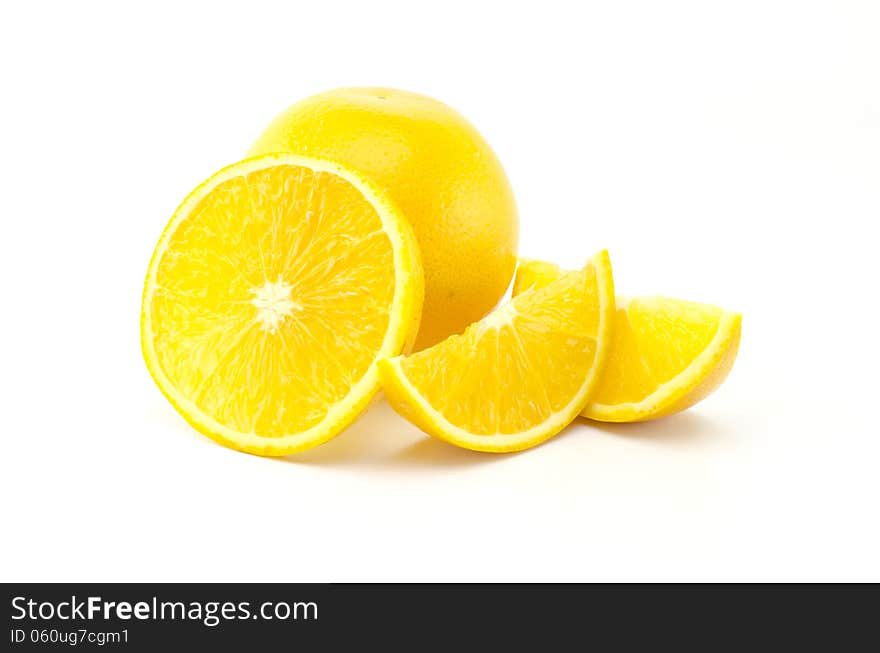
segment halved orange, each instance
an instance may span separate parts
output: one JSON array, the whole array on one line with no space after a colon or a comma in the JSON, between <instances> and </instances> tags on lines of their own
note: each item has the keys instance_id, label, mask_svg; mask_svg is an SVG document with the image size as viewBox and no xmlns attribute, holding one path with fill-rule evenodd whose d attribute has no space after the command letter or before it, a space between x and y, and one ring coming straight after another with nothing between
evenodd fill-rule
<instances>
[{"instance_id":1,"label":"halved orange","mask_svg":"<svg viewBox=\"0 0 880 653\"><path fill-rule=\"evenodd\" d=\"M179 207L163 233L149 265L144 289L141 329L143 353L150 373L163 393L186 420L202 433L232 448L263 455L285 455L320 444L336 435L364 409L379 387L376 359L405 352L416 336L423 294L423 281L417 246L409 224L385 194L366 178L335 163L281 153L249 159L223 169L199 186Z\"/></svg>"}]
</instances>

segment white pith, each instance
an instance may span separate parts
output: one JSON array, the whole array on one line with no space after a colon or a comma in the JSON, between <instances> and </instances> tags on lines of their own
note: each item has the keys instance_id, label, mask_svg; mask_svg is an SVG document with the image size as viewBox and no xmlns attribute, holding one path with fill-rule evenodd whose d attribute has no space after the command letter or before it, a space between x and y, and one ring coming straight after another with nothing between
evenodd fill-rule
<instances>
[{"instance_id":1,"label":"white pith","mask_svg":"<svg viewBox=\"0 0 880 653\"><path fill-rule=\"evenodd\" d=\"M275 282L267 281L263 286L253 288L249 291L255 296L251 301L257 310L256 320L260 323L260 328L271 333L275 332L285 317L291 316L294 310L301 307L293 301L291 292L293 287L280 279Z\"/></svg>"},{"instance_id":2,"label":"white pith","mask_svg":"<svg viewBox=\"0 0 880 653\"><path fill-rule=\"evenodd\" d=\"M499 329L506 325L511 323L517 315L517 311L512 301L503 305L484 318L479 324L481 334L491 329Z\"/></svg>"}]
</instances>

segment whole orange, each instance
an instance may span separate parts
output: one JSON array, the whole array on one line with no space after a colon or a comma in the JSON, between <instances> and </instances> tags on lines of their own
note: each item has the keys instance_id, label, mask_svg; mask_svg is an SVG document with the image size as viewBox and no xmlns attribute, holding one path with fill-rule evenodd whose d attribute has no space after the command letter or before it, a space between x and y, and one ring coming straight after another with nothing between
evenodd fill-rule
<instances>
[{"instance_id":1,"label":"whole orange","mask_svg":"<svg viewBox=\"0 0 880 653\"><path fill-rule=\"evenodd\" d=\"M332 160L360 171L384 188L411 223L420 248L425 276L425 303L415 349L427 347L479 320L495 307L507 289L515 269L519 227L517 210L509 181L496 155L475 128L454 109L435 99L410 92L384 88L341 88L312 96L292 106L275 118L253 145L249 153L291 152Z\"/></svg>"}]
</instances>

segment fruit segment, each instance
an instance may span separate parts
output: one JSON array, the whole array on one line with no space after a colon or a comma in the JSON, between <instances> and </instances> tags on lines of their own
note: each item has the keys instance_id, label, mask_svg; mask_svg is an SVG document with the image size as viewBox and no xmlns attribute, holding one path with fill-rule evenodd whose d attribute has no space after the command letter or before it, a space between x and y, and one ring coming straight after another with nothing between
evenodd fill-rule
<instances>
[{"instance_id":1,"label":"fruit segment","mask_svg":"<svg viewBox=\"0 0 880 653\"><path fill-rule=\"evenodd\" d=\"M332 437L354 417L377 389L376 356L401 352L415 337L421 297L421 278L414 238L394 207L362 179L332 164L286 154L249 160L223 170L197 189L177 211L156 249L145 284L142 338L145 357L157 383L186 419L208 435L228 445L255 453L281 455L308 447Z\"/></svg>"},{"instance_id":2,"label":"fruit segment","mask_svg":"<svg viewBox=\"0 0 880 653\"><path fill-rule=\"evenodd\" d=\"M610 346L614 299L610 262L606 252L599 253L580 271L568 273L546 287L522 294L463 332L412 356L380 360L379 369L386 395L395 409L430 434L462 447L484 451L512 451L531 447L553 436L575 418L596 386Z\"/></svg>"},{"instance_id":3,"label":"fruit segment","mask_svg":"<svg viewBox=\"0 0 880 653\"><path fill-rule=\"evenodd\" d=\"M614 319L613 340L608 362L595 393L581 414L592 419L617 422L640 421L666 416L690 407L713 392L723 382L733 365L738 349L741 331L741 316L715 306L662 297L643 297L628 299L618 296ZM565 274L555 265L541 261L521 260L514 284L514 296L552 283Z\"/></svg>"}]
</instances>

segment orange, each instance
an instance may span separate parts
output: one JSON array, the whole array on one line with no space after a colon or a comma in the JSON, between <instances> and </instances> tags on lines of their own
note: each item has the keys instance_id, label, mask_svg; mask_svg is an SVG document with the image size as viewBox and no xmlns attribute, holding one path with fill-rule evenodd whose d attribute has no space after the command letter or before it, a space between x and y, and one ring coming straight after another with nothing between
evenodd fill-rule
<instances>
[{"instance_id":1,"label":"orange","mask_svg":"<svg viewBox=\"0 0 880 653\"><path fill-rule=\"evenodd\" d=\"M404 352L416 335L422 295L422 279L417 247L408 223L385 195L357 173L333 163L291 155L269 155L239 162L218 172L192 192L176 211L157 244L145 281L141 326L142 347L147 366L157 385L182 416L198 430L224 445L255 454L284 455L312 447L333 437L358 416L379 389L377 358Z\"/></svg>"},{"instance_id":2,"label":"orange","mask_svg":"<svg viewBox=\"0 0 880 653\"><path fill-rule=\"evenodd\" d=\"M614 294L611 266L607 251L595 255L582 270L566 273L544 287L524 292L460 334L413 355L379 359L379 371L385 394L394 409L429 434L463 448L491 452L506 452L530 448L557 434L577 416L598 386L612 341Z\"/></svg>"},{"instance_id":3,"label":"orange","mask_svg":"<svg viewBox=\"0 0 880 653\"><path fill-rule=\"evenodd\" d=\"M420 247L425 277L425 303L416 349L427 347L479 320L496 306L507 289L515 269L519 227L517 211L510 183L497 157L475 128L452 108L435 99L410 92L385 88L342 88L311 96L285 110L270 124L251 147L251 155L283 151L334 160L363 173L385 190L410 222Z\"/></svg>"},{"instance_id":4,"label":"orange","mask_svg":"<svg viewBox=\"0 0 880 653\"><path fill-rule=\"evenodd\" d=\"M582 412L583 416L599 421L620 422L643 421L663 417L687 409L711 394L723 383L732 368L737 355L741 333L741 315L712 305L656 296L628 298L617 295L614 319L613 339L606 367L595 393ZM521 260L513 287L513 296L552 283L566 273L557 266L543 261Z\"/></svg>"}]
</instances>

